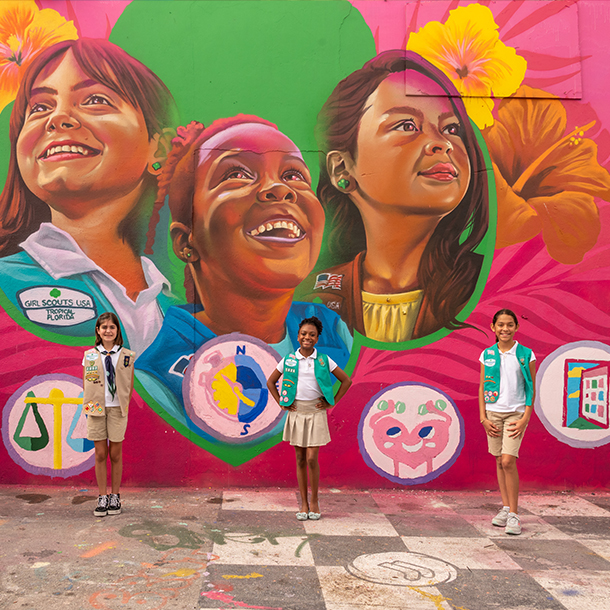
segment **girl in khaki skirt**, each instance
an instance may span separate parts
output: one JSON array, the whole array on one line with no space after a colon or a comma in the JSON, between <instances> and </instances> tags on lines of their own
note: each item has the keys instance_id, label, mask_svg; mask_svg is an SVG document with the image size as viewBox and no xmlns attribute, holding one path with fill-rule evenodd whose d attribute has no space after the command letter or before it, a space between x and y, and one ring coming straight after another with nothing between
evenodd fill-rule
<instances>
[{"instance_id":1,"label":"girl in khaki skirt","mask_svg":"<svg viewBox=\"0 0 610 610\"><path fill-rule=\"evenodd\" d=\"M283 359L269 377L267 387L282 409L288 411L284 431L283 439L295 447L298 484L301 498L300 509L295 516L299 520L318 520L321 516L318 497L319 471L318 457L319 447L328 444L330 437L326 411L345 395L352 382L345 372L328 356L317 352L315 346L322 331L322 323L316 316L300 321L298 337L300 348ZM331 373L342 383L335 397L333 394ZM311 504L308 499L308 468L311 479ZM282 389L278 392L276 384L283 374Z\"/></svg>"}]
</instances>

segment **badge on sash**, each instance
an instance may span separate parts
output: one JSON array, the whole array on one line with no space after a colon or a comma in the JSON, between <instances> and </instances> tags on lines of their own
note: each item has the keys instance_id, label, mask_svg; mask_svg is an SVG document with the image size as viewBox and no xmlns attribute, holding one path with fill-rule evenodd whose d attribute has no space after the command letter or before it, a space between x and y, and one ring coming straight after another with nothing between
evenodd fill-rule
<instances>
[{"instance_id":1,"label":"badge on sash","mask_svg":"<svg viewBox=\"0 0 610 610\"><path fill-rule=\"evenodd\" d=\"M83 405L84 412L88 415L103 415L104 409L99 402L89 401Z\"/></svg>"},{"instance_id":2,"label":"badge on sash","mask_svg":"<svg viewBox=\"0 0 610 610\"><path fill-rule=\"evenodd\" d=\"M98 372L94 371L90 372L85 373L85 379L90 383L99 383L100 381L100 376Z\"/></svg>"},{"instance_id":3,"label":"badge on sash","mask_svg":"<svg viewBox=\"0 0 610 610\"><path fill-rule=\"evenodd\" d=\"M325 362L323 358L321 356L318 361L321 366L323 367L325 366Z\"/></svg>"},{"instance_id":4,"label":"badge on sash","mask_svg":"<svg viewBox=\"0 0 610 610\"><path fill-rule=\"evenodd\" d=\"M131 359L132 358L128 355L125 355L124 358L124 367L129 367Z\"/></svg>"}]
</instances>

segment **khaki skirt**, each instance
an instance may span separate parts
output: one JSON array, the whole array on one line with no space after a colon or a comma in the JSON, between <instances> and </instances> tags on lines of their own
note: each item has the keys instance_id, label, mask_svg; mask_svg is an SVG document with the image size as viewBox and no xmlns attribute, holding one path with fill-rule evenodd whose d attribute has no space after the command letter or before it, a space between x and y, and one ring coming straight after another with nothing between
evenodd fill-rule
<instances>
[{"instance_id":1,"label":"khaki skirt","mask_svg":"<svg viewBox=\"0 0 610 610\"><path fill-rule=\"evenodd\" d=\"M331 441L326 410L317 409L315 406L319 399L306 401L300 400L295 400L297 411L288 411L284 427L283 440L289 442L292 446L305 447L313 447L325 445Z\"/></svg>"}]
</instances>

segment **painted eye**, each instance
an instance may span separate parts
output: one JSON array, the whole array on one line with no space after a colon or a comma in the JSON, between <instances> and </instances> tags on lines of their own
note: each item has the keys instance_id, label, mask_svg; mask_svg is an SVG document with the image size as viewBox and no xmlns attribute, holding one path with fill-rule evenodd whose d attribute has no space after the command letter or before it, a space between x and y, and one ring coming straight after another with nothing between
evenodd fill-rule
<instances>
[{"instance_id":1,"label":"painted eye","mask_svg":"<svg viewBox=\"0 0 610 610\"><path fill-rule=\"evenodd\" d=\"M434 427L432 426L426 426L419 430L418 435L423 439L429 439L434 437L435 431Z\"/></svg>"},{"instance_id":2,"label":"painted eye","mask_svg":"<svg viewBox=\"0 0 610 610\"><path fill-rule=\"evenodd\" d=\"M295 169L292 169L285 171L282 177L284 180L291 181L306 181L304 175L299 171Z\"/></svg>"},{"instance_id":3,"label":"painted eye","mask_svg":"<svg viewBox=\"0 0 610 610\"><path fill-rule=\"evenodd\" d=\"M399 426L394 426L387 430L386 435L392 438L397 437L403 432L401 430Z\"/></svg>"},{"instance_id":4,"label":"painted eye","mask_svg":"<svg viewBox=\"0 0 610 610\"><path fill-rule=\"evenodd\" d=\"M97 94L93 94L86 99L84 103L86 105L104 105L111 106L109 100L105 97Z\"/></svg>"},{"instance_id":5,"label":"painted eye","mask_svg":"<svg viewBox=\"0 0 610 610\"><path fill-rule=\"evenodd\" d=\"M252 177L247 171L240 167L236 167L231 169L225 174L224 179L226 180L230 179L234 179L245 180L252 179Z\"/></svg>"},{"instance_id":6,"label":"painted eye","mask_svg":"<svg viewBox=\"0 0 610 610\"><path fill-rule=\"evenodd\" d=\"M414 132L418 131L417 125L414 123L416 122L411 119L401 121L392 128L392 130L397 131L410 132Z\"/></svg>"},{"instance_id":7,"label":"painted eye","mask_svg":"<svg viewBox=\"0 0 610 610\"><path fill-rule=\"evenodd\" d=\"M461 137L462 136L462 132L461 125L458 123L452 123L448 125L447 125L442 129L443 133L450 135L453 135Z\"/></svg>"},{"instance_id":8,"label":"painted eye","mask_svg":"<svg viewBox=\"0 0 610 610\"><path fill-rule=\"evenodd\" d=\"M36 103L31 106L29 114L30 115L37 113L48 111L50 107L46 104L42 103Z\"/></svg>"}]
</instances>

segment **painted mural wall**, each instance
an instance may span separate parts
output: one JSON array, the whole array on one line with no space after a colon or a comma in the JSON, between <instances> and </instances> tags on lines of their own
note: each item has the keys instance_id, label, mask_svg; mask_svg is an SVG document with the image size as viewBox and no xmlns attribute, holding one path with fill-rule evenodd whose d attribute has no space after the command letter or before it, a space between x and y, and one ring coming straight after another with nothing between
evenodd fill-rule
<instances>
[{"instance_id":1,"label":"painted mural wall","mask_svg":"<svg viewBox=\"0 0 610 610\"><path fill-rule=\"evenodd\" d=\"M494 487L495 474L478 414L479 355L496 340L489 329L494 311L507 306L520 317L517 339L535 351L539 391L519 461L523 485L538 488L599 488L610 479L609 367L610 363L610 157L607 32L610 22L610 0L528 1L185 1L79 2L75 1L0 2L0 286L1 484L87 484L93 482L93 444L86 439L82 399L83 351L94 344L94 321L104 310L118 313L129 347L136 351L136 385L124 448L126 485L293 485L293 451L280 437L285 414L270 396L264 382L281 358L294 351L299 320L316 314L325 326L318 346L351 375L354 382L345 398L329 413L332 441L320 454L323 485L356 487L415 486L450 489Z\"/></svg>"}]
</instances>

